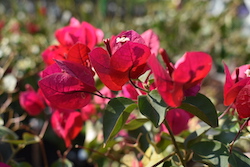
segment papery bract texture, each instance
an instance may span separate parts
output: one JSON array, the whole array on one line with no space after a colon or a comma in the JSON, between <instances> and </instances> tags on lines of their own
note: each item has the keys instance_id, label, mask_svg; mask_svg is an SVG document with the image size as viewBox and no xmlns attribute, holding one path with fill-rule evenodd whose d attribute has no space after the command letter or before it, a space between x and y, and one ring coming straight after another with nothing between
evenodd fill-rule
<instances>
[{"instance_id":1,"label":"papery bract texture","mask_svg":"<svg viewBox=\"0 0 250 167\"><path fill-rule=\"evenodd\" d=\"M235 107L239 115L239 117L244 118L250 117L250 98L249 100L250 94L250 78L248 73L249 71L249 65L244 65L238 68L230 75L230 72L226 64L224 63L225 78L224 91L224 105L228 106L229 105L234 104L233 107Z\"/></svg>"},{"instance_id":2,"label":"papery bract texture","mask_svg":"<svg viewBox=\"0 0 250 167\"><path fill-rule=\"evenodd\" d=\"M100 79L106 86L112 90L116 91L121 90L123 85L128 82L130 78L135 79L145 72L145 68L147 65L147 60L151 53L149 48L145 45L128 41L121 46L110 58L109 52L101 48L96 48L90 52L90 59L91 63L94 68Z\"/></svg>"},{"instance_id":3,"label":"papery bract texture","mask_svg":"<svg viewBox=\"0 0 250 167\"><path fill-rule=\"evenodd\" d=\"M82 129L83 121L79 112L72 110L57 110L53 112L51 118L51 122L52 128L59 137L63 138L65 143L66 147L68 147L71 145L71 141L77 137L81 130Z\"/></svg>"},{"instance_id":4,"label":"papery bract texture","mask_svg":"<svg viewBox=\"0 0 250 167\"><path fill-rule=\"evenodd\" d=\"M77 19L73 18L71 18L70 23L69 25L59 29L55 32L55 36L61 45L67 46L71 46L77 43L78 42L80 42L86 45L91 49L98 43L96 42L102 41L99 39L103 38L103 34L101 30L96 28L90 24L86 22L84 22L80 23Z\"/></svg>"},{"instance_id":5,"label":"papery bract texture","mask_svg":"<svg viewBox=\"0 0 250 167\"><path fill-rule=\"evenodd\" d=\"M146 31L141 34L141 36L144 40L146 45L151 49L151 53L155 55L155 57L158 53L160 47L160 43L159 38L156 34L152 29L150 29Z\"/></svg>"},{"instance_id":6,"label":"papery bract texture","mask_svg":"<svg viewBox=\"0 0 250 167\"><path fill-rule=\"evenodd\" d=\"M167 110L166 116L166 120L168 123L171 129L175 136L179 134L183 131L188 129L189 128L188 125L189 120L191 117L191 115L189 113L182 109L178 109L172 109L168 111ZM167 129L163 123L161 126L161 130L167 133L169 133Z\"/></svg>"},{"instance_id":7,"label":"papery bract texture","mask_svg":"<svg viewBox=\"0 0 250 167\"><path fill-rule=\"evenodd\" d=\"M26 87L26 91L20 93L19 98L19 102L21 106L29 115L34 116L35 116L39 114L44 110L45 106L44 100L43 100L42 96L41 96L31 87L32 86L27 84Z\"/></svg>"},{"instance_id":8,"label":"papery bract texture","mask_svg":"<svg viewBox=\"0 0 250 167\"><path fill-rule=\"evenodd\" d=\"M68 61L57 61L57 64L54 64L46 68L44 71L45 74L43 74L44 78L39 81L39 85L46 99L50 101L50 103L59 108L72 109L78 109L83 107L89 103L91 99L91 93L96 90L92 72L86 67L76 63ZM57 71L60 67L61 71Z\"/></svg>"},{"instance_id":9,"label":"papery bract texture","mask_svg":"<svg viewBox=\"0 0 250 167\"><path fill-rule=\"evenodd\" d=\"M181 59L178 60L173 69L169 63L171 62L164 62L169 65L167 66L172 68L170 72L169 68L165 69L163 68L155 56L151 56L148 61L148 63L154 75L156 86L160 94L166 103L170 106L174 107L178 107L181 103L184 97L188 95L195 95L199 92L199 87L202 81L210 71L212 64L212 60L211 56L205 53L201 52L186 52Z\"/></svg>"}]
</instances>

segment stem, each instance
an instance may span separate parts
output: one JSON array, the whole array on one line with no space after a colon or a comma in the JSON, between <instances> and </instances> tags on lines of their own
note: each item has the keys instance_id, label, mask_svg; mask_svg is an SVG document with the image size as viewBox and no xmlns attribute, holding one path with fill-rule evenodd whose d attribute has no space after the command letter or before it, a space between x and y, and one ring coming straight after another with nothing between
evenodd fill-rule
<instances>
[{"instance_id":1,"label":"stem","mask_svg":"<svg viewBox=\"0 0 250 167\"><path fill-rule=\"evenodd\" d=\"M136 88L147 93L149 93L149 91L139 87L140 86L135 85L135 84L131 79L130 77L129 79L131 84Z\"/></svg>"},{"instance_id":2,"label":"stem","mask_svg":"<svg viewBox=\"0 0 250 167\"><path fill-rule=\"evenodd\" d=\"M220 119L227 114L230 110L232 106L232 104L217 118Z\"/></svg>"},{"instance_id":3,"label":"stem","mask_svg":"<svg viewBox=\"0 0 250 167\"><path fill-rule=\"evenodd\" d=\"M246 125L250 119L250 117L246 120L245 121L241 126L240 129L232 142L229 144L230 148L230 150L229 148L231 154L232 150L234 144L236 140L239 136L241 132Z\"/></svg>"},{"instance_id":4,"label":"stem","mask_svg":"<svg viewBox=\"0 0 250 167\"><path fill-rule=\"evenodd\" d=\"M173 133L167 121L165 120L164 119L164 123L169 132L171 138L176 150L176 154L177 154L183 166L186 167L186 164L184 158L182 156L176 141Z\"/></svg>"},{"instance_id":5,"label":"stem","mask_svg":"<svg viewBox=\"0 0 250 167\"><path fill-rule=\"evenodd\" d=\"M172 153L165 157L161 160L152 166L152 167L156 167L167 160L171 157L176 154L176 152L172 152Z\"/></svg>"}]
</instances>

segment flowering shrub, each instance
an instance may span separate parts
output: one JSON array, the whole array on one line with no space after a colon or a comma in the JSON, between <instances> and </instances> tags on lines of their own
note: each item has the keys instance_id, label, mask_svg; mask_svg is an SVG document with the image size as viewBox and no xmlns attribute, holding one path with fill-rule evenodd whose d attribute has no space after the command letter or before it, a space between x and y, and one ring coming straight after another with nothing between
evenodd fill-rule
<instances>
[{"instance_id":1,"label":"flowering shrub","mask_svg":"<svg viewBox=\"0 0 250 167\"><path fill-rule=\"evenodd\" d=\"M14 158L16 153L28 145L39 143L42 150L46 133L52 133L58 136L57 141L63 143L62 153L58 150L58 160L52 163L52 167L67 166L73 166L69 154L74 149L85 151L88 163L97 166L155 166L214 166L218 167L225 166L235 167L240 166L246 167L250 165L249 152L249 132L248 127L250 114L249 109L249 65L244 65L238 68L231 74L228 66L224 63L225 78L224 93L224 105L229 107L222 113L217 110L212 99L203 92L202 87L207 78L214 63L211 54L199 51L188 51L175 61L172 61L166 50L160 47L160 40L157 34L151 29L140 34L133 30L122 31L117 35L113 35L104 40L104 32L89 23L80 21L72 16L69 25L57 29L54 34L58 44L49 45L42 52L41 57L45 68L37 72L39 78L37 90L27 83L24 91L18 92L20 106L27 112L29 117L34 118L41 117L45 120L39 132L32 128L24 127L27 131L23 133L21 139L15 131L15 121L11 122L1 123L0 132L1 141L0 147L11 152L5 155L4 151L0 151L0 166L30 166L27 162L18 163ZM39 27L28 23L28 31L33 34L39 31ZM42 153L44 166L49 166L44 150ZM18 117L18 123L22 124L27 115L23 113L23 117ZM15 25L12 32L18 31ZM85 138L77 140L81 135ZM1 107L1 114L5 112ZM3 106L8 104L7 99ZM50 127L53 131L49 132Z\"/></svg>"}]
</instances>

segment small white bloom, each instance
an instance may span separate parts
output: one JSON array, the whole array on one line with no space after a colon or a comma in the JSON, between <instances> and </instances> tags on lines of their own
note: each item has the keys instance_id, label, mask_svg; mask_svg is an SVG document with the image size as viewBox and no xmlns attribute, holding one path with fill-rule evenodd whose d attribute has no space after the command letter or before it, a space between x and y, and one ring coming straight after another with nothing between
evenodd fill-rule
<instances>
[{"instance_id":1,"label":"small white bloom","mask_svg":"<svg viewBox=\"0 0 250 167\"><path fill-rule=\"evenodd\" d=\"M248 78L249 76L250 78L250 69L248 69L244 72Z\"/></svg>"},{"instance_id":2,"label":"small white bloom","mask_svg":"<svg viewBox=\"0 0 250 167\"><path fill-rule=\"evenodd\" d=\"M121 43L119 42L123 43L131 40L127 37L119 37L116 39L116 43Z\"/></svg>"}]
</instances>

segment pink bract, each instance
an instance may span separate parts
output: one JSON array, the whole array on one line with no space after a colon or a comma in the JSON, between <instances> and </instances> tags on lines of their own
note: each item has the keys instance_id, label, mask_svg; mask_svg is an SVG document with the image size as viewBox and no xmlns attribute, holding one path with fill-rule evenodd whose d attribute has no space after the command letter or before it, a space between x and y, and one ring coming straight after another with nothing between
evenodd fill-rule
<instances>
[{"instance_id":1,"label":"pink bract","mask_svg":"<svg viewBox=\"0 0 250 167\"><path fill-rule=\"evenodd\" d=\"M69 147L71 145L71 141L76 138L76 137L80 132L82 128L83 122L81 115L79 112L72 110L58 110L54 111L51 117L51 124L53 129L58 136L64 139L64 140L66 147Z\"/></svg>"},{"instance_id":2,"label":"pink bract","mask_svg":"<svg viewBox=\"0 0 250 167\"><path fill-rule=\"evenodd\" d=\"M179 108L175 109L174 109L167 111L166 116L166 121L168 121L168 123L171 129L175 136L179 134L183 131L188 129L188 122L191 117L192 119L192 117L189 113L182 109L177 109ZM167 129L163 123L161 126L161 130L167 133L169 133Z\"/></svg>"},{"instance_id":3,"label":"pink bract","mask_svg":"<svg viewBox=\"0 0 250 167\"><path fill-rule=\"evenodd\" d=\"M123 85L127 83L131 79L135 79L145 72L147 65L147 60L151 53L149 47L143 44L131 42L130 37L121 36L122 39L119 39L121 37L116 37L120 40L113 46L109 48L109 46L106 51L102 48L96 48L90 52L90 59L91 63L99 77L102 82L110 89L116 91L121 90ZM140 40L138 39L144 40L139 36L138 38L133 35L131 37L134 40ZM134 34L132 31L129 35ZM112 51L108 50L112 48ZM113 53L114 49L116 51Z\"/></svg>"},{"instance_id":4,"label":"pink bract","mask_svg":"<svg viewBox=\"0 0 250 167\"><path fill-rule=\"evenodd\" d=\"M229 105L234 104L240 117L245 118L250 117L250 98L249 100L250 94L250 77L249 77L244 73L249 69L249 65L244 65L238 68L230 75L229 69L228 68L226 64L224 62L224 69L226 78L224 86L224 105L228 106Z\"/></svg>"},{"instance_id":5,"label":"pink bract","mask_svg":"<svg viewBox=\"0 0 250 167\"><path fill-rule=\"evenodd\" d=\"M43 98L30 86L32 85L27 84L26 87L26 91L20 93L19 100L21 106L29 115L34 116L35 116L39 114L44 110L45 106Z\"/></svg>"},{"instance_id":6,"label":"pink bract","mask_svg":"<svg viewBox=\"0 0 250 167\"><path fill-rule=\"evenodd\" d=\"M180 60L179 59L173 68L170 62L165 62L167 65L167 69L163 68L155 56L153 55L149 58L148 63L155 77L155 83L158 90L160 94L164 100L168 105L172 107L176 107L180 106L184 96L195 95L199 92L199 86L210 70L212 65L212 61L211 56L207 54L202 52L186 52ZM165 60L167 59L162 58Z\"/></svg>"},{"instance_id":7,"label":"pink bract","mask_svg":"<svg viewBox=\"0 0 250 167\"><path fill-rule=\"evenodd\" d=\"M39 81L39 85L43 93L47 100L49 100L52 105L58 108L73 109L78 109L83 107L89 103L91 99L91 93L96 90L92 72L89 68L79 64L69 61L57 61L57 63L52 65L48 67L44 70L42 75L44 78Z\"/></svg>"},{"instance_id":8,"label":"pink bract","mask_svg":"<svg viewBox=\"0 0 250 167\"><path fill-rule=\"evenodd\" d=\"M96 28L90 24L86 22L84 22L80 23L76 18L71 18L70 23L69 25L59 29L55 32L55 36L61 45L66 46L71 46L77 43L78 42L80 42L86 45L91 49L103 38L103 34L101 30Z\"/></svg>"}]
</instances>

